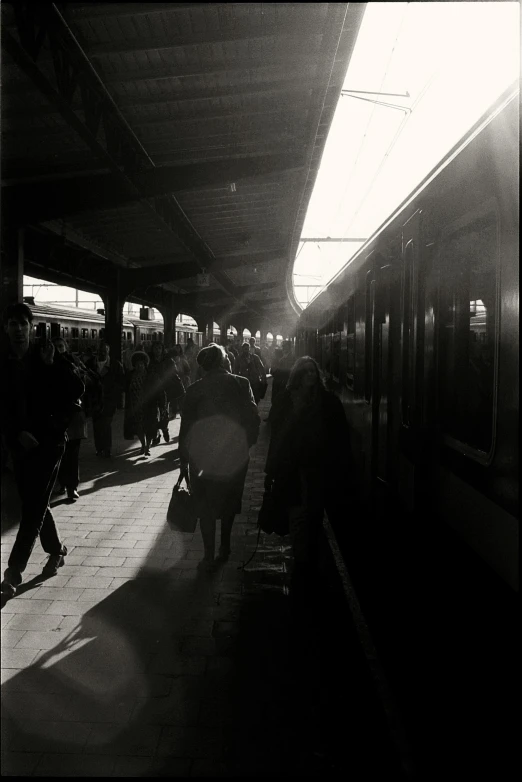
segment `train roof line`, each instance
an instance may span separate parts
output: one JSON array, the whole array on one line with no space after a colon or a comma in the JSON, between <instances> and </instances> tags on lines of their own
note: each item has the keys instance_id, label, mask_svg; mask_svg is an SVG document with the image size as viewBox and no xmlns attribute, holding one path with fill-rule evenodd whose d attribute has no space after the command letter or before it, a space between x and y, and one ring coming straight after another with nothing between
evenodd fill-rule
<instances>
[{"instance_id":1,"label":"train roof line","mask_svg":"<svg viewBox=\"0 0 522 782\"><path fill-rule=\"evenodd\" d=\"M393 222L408 205L415 200L431 181L459 155L495 118L501 112L516 98L520 91L519 82L515 81L501 95L448 152L414 189L391 213L366 241L363 245L355 254L317 294L309 303L307 307L302 311L302 315L309 311L313 312L312 307L330 287L336 283L351 265L355 262L367 251L369 247Z\"/></svg>"}]
</instances>

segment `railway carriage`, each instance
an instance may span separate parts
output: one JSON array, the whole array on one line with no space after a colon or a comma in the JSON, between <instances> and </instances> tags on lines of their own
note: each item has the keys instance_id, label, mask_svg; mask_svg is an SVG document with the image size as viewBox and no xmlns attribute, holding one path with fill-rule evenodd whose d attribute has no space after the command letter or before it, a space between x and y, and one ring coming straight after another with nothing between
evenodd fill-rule
<instances>
[{"instance_id":1,"label":"railway carriage","mask_svg":"<svg viewBox=\"0 0 522 782\"><path fill-rule=\"evenodd\" d=\"M33 314L33 336L38 339L44 338L49 339L61 337L67 340L71 351L80 352L88 348L97 348L100 340L104 338L105 316L99 312L65 307L55 304L35 303L31 296L25 299ZM163 340L163 322L142 319L132 316L124 316L122 331L122 348L125 349L129 344L139 345L143 343L146 347L155 341ZM176 332L176 341L184 346L188 338L192 337L196 345L202 346L202 333L197 331L197 327L184 323Z\"/></svg>"},{"instance_id":2,"label":"railway carriage","mask_svg":"<svg viewBox=\"0 0 522 782\"><path fill-rule=\"evenodd\" d=\"M514 589L518 589L518 231L518 90L512 89L487 113L362 248L300 316L297 353L315 356L324 370L330 387L341 396L352 431L355 463L359 465L366 500L382 510L394 503L402 510L448 524L472 550Z\"/></svg>"}]
</instances>

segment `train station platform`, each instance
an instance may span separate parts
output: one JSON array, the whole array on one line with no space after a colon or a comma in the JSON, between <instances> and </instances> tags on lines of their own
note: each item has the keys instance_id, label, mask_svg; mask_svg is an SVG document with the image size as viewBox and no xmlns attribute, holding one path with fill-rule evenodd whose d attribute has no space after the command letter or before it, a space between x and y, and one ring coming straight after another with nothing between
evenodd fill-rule
<instances>
[{"instance_id":1,"label":"train station platform","mask_svg":"<svg viewBox=\"0 0 522 782\"><path fill-rule=\"evenodd\" d=\"M37 542L19 594L2 605L2 774L8 776L165 776L181 777L260 776L338 776L400 778L399 765L356 627L345 600L333 559L325 549L322 588L299 628L292 622L288 591L291 556L288 539L261 535L256 555L244 570L238 569L255 550L257 513L262 497L268 434L265 423L251 455L241 514L235 518L230 562L210 575L196 569L203 552L199 527L194 534L173 533L166 523L167 506L178 472L177 446L179 419L170 424L171 441L153 448L151 458L139 457L139 447L122 439L123 424L121 412L114 421L115 446L112 460L97 459L91 437L82 443L80 500L73 504L60 497L53 502L53 513L70 552L58 576L44 580L40 573L46 558ZM2 528L2 569L16 533L16 496L8 473L4 485ZM267 417L269 399L260 403L261 418Z\"/></svg>"}]
</instances>

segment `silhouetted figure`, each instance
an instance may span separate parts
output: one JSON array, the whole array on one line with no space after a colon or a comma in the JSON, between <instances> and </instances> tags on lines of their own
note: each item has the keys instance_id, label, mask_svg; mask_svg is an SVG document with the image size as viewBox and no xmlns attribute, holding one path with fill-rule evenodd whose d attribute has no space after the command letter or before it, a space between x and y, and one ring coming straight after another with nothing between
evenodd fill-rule
<instances>
[{"instance_id":1,"label":"silhouetted figure","mask_svg":"<svg viewBox=\"0 0 522 782\"><path fill-rule=\"evenodd\" d=\"M124 421L124 438L130 440L137 436L142 446L140 455L150 456L151 437L146 436L145 410L146 406L147 380L147 367L149 363L149 357L145 352L135 351L131 358L131 370L128 376Z\"/></svg>"},{"instance_id":2,"label":"silhouetted figure","mask_svg":"<svg viewBox=\"0 0 522 782\"><path fill-rule=\"evenodd\" d=\"M1 587L3 593L10 597L16 593L36 541L39 535L42 548L50 556L43 570L46 575L53 576L64 562L67 550L61 541L49 505L49 501L65 448L67 427L70 420L72 407L84 392L84 384L70 363L57 354L52 342L39 348L30 343L32 312L25 304L18 303L9 306L4 313L3 323L9 340L8 350L0 359L2 371L0 377L2 431L11 454L22 508L19 530L9 558Z\"/></svg>"},{"instance_id":3,"label":"silhouetted figure","mask_svg":"<svg viewBox=\"0 0 522 782\"><path fill-rule=\"evenodd\" d=\"M249 343L245 342L242 346L239 358L238 374L248 379L250 383L256 404L261 400L263 386L266 381L266 373L263 365L258 355L251 352Z\"/></svg>"},{"instance_id":4,"label":"silhouetted figure","mask_svg":"<svg viewBox=\"0 0 522 782\"><path fill-rule=\"evenodd\" d=\"M288 509L290 530L294 557L293 589L296 594L309 596L309 589L314 585L318 561L318 543L325 507L338 510L342 504L346 485L349 480L349 430L341 402L335 395L327 391L317 363L310 357L306 356L297 360L291 372L287 387L277 398L273 407L270 445L265 470L267 477L264 485L271 488L274 500Z\"/></svg>"},{"instance_id":5,"label":"silhouetted figure","mask_svg":"<svg viewBox=\"0 0 522 782\"><path fill-rule=\"evenodd\" d=\"M87 438L86 414L84 404L84 399L90 381L87 370L79 358L77 359L69 352L67 342L62 338L55 338L53 342L56 352L65 360L69 361L84 383L85 391L81 398L77 400L74 406L67 430L67 441L64 454L61 461L54 493L61 494L66 492L69 500L74 501L79 498L78 487L80 482L79 465L79 456L81 440Z\"/></svg>"},{"instance_id":6,"label":"silhouetted figure","mask_svg":"<svg viewBox=\"0 0 522 782\"><path fill-rule=\"evenodd\" d=\"M230 538L235 515L241 512L241 502L249 460L249 449L257 440L260 420L248 380L227 372L228 361L225 349L217 344L200 350L198 361L204 373L203 378L189 387L185 398L179 438L181 470L188 473L192 491L194 495L204 544L204 558L200 565L203 569L212 569L214 562L216 519L221 519L221 545L219 553L220 560L226 560L230 553Z\"/></svg>"},{"instance_id":7,"label":"silhouetted figure","mask_svg":"<svg viewBox=\"0 0 522 782\"><path fill-rule=\"evenodd\" d=\"M111 359L109 345L102 340L99 346L97 354L86 364L87 368L96 373L101 382L103 392L101 406L93 408L92 415L94 441L97 455L108 458L111 456L112 442L112 420L116 410L123 408L123 394L125 382L124 370L121 362Z\"/></svg>"}]
</instances>

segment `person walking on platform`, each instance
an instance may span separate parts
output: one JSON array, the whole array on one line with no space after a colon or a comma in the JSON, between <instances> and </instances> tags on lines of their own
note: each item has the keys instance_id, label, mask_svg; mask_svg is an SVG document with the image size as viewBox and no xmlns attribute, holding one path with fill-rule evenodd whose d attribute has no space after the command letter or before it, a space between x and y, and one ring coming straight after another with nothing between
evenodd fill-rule
<instances>
[{"instance_id":1,"label":"person walking on platform","mask_svg":"<svg viewBox=\"0 0 522 782\"><path fill-rule=\"evenodd\" d=\"M184 395L184 388L173 359L167 355L163 343L154 341L150 355L150 361L147 368L147 396L145 417L147 434L151 435L152 445L158 445L161 439L160 430L163 435L165 442L169 442L170 438L168 426L169 422L169 407L175 415Z\"/></svg>"},{"instance_id":2,"label":"person walking on platform","mask_svg":"<svg viewBox=\"0 0 522 782\"><path fill-rule=\"evenodd\" d=\"M173 360L175 364L177 373L179 376L183 385L184 390L186 390L190 384L191 372L190 366L183 353L183 348L181 344L176 344L169 353L169 355Z\"/></svg>"},{"instance_id":3,"label":"person walking on platform","mask_svg":"<svg viewBox=\"0 0 522 782\"><path fill-rule=\"evenodd\" d=\"M98 354L86 365L88 369L96 373L101 382L103 392L101 405L92 410L93 431L95 446L97 455L110 458L112 445L112 419L117 409L123 409L123 394L125 383L124 371L121 362L111 359L109 345L103 340L99 343Z\"/></svg>"},{"instance_id":4,"label":"person walking on platform","mask_svg":"<svg viewBox=\"0 0 522 782\"><path fill-rule=\"evenodd\" d=\"M132 369L128 376L126 392L126 400L124 418L124 439L133 440L137 436L142 446L140 455L150 456L150 438L146 437L145 413L147 385L147 367L149 363L149 356L143 351L134 351L131 360Z\"/></svg>"},{"instance_id":5,"label":"person walking on platform","mask_svg":"<svg viewBox=\"0 0 522 782\"><path fill-rule=\"evenodd\" d=\"M256 404L259 402L262 397L264 388L266 383L266 373L260 358L256 354L251 352L249 343L245 342L242 347L239 359L239 363L238 374L248 379L250 383Z\"/></svg>"},{"instance_id":6,"label":"person walking on platform","mask_svg":"<svg viewBox=\"0 0 522 782\"><path fill-rule=\"evenodd\" d=\"M198 349L191 337L187 339L185 350L185 358L189 364L190 370L190 382L193 383L196 381L197 377L198 364L197 361Z\"/></svg>"},{"instance_id":7,"label":"person walking on platform","mask_svg":"<svg viewBox=\"0 0 522 782\"><path fill-rule=\"evenodd\" d=\"M231 532L235 515L241 512L241 502L249 461L249 448L257 442L260 420L248 379L234 375L227 371L228 362L225 349L217 344L200 350L198 361L204 372L203 378L189 387L185 398L179 437L181 471L187 475L195 498L196 509L200 522L204 548L204 558L200 564L201 569L211 570L214 564L216 520L221 518L221 544L218 560L225 561L230 556Z\"/></svg>"},{"instance_id":8,"label":"person walking on platform","mask_svg":"<svg viewBox=\"0 0 522 782\"><path fill-rule=\"evenodd\" d=\"M55 488L52 494L61 494L66 492L69 500L74 501L79 498L78 487L80 482L79 467L79 454L82 439L87 439L85 400L88 395L92 381L86 368L79 358L75 358L68 350L67 342L62 338L55 338L53 342L57 354L70 363L73 368L79 375L85 387L85 391L81 398L77 400L74 406L67 430L67 441L64 454L61 461Z\"/></svg>"},{"instance_id":9,"label":"person walking on platform","mask_svg":"<svg viewBox=\"0 0 522 782\"><path fill-rule=\"evenodd\" d=\"M9 343L8 349L0 359L0 409L2 434L11 453L15 477L21 501L21 516L19 529L9 559L0 590L9 598L15 595L38 537L49 558L43 570L44 575L53 576L64 563L67 549L61 540L49 506L50 498L65 448L66 430L70 420L71 408L84 392L84 384L69 362L56 353L53 343L38 347L30 342L33 313L25 304L15 303L6 308L3 320Z\"/></svg>"},{"instance_id":10,"label":"person walking on platform","mask_svg":"<svg viewBox=\"0 0 522 782\"><path fill-rule=\"evenodd\" d=\"M266 420L272 422L272 412L274 408L274 403L277 398L284 390L289 379L291 370L295 360L293 355L291 341L285 340L281 349L276 349L277 356L274 361L274 365L272 369L272 375L273 377L271 407L269 414Z\"/></svg>"},{"instance_id":11,"label":"person walking on platform","mask_svg":"<svg viewBox=\"0 0 522 782\"><path fill-rule=\"evenodd\" d=\"M334 394L327 391L319 368L315 360L307 355L296 361L291 371L287 386L277 397L273 406L270 444L265 469L265 488L271 491L275 502L288 509L290 533L294 558L292 584L294 596L312 597L317 574L319 539L324 511L337 515L342 508L345 488L350 479L349 430L342 404Z\"/></svg>"}]
</instances>

